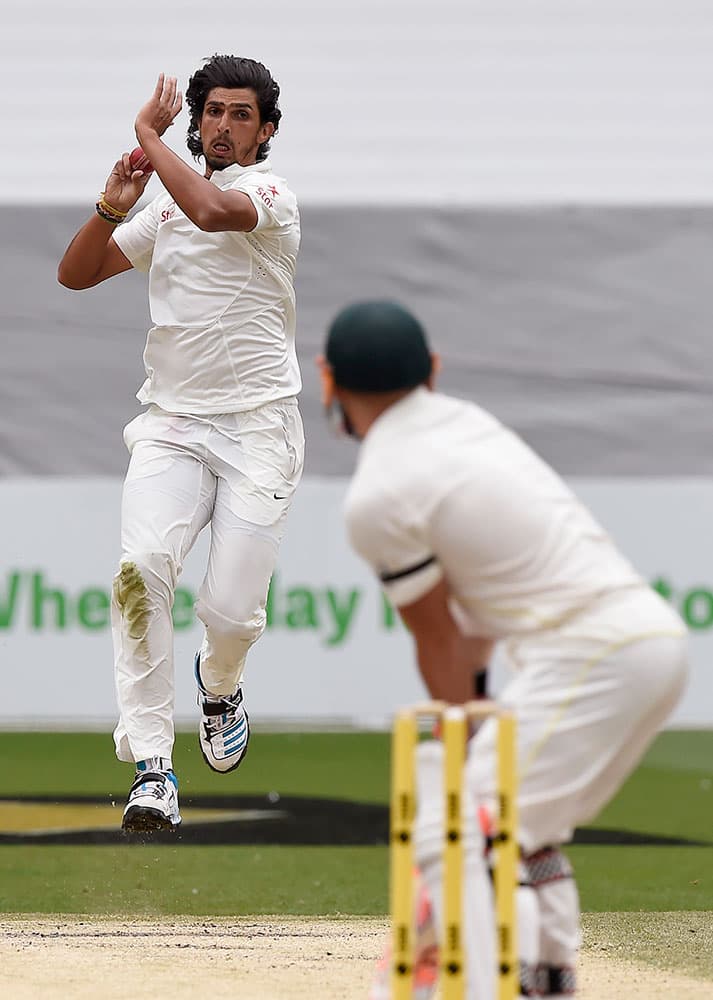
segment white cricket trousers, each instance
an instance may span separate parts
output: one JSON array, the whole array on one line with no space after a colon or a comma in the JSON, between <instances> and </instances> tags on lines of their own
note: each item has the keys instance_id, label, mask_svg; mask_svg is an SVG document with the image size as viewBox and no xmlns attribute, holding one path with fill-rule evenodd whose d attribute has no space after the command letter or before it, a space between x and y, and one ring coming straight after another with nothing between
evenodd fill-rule
<instances>
[{"instance_id":1,"label":"white cricket trousers","mask_svg":"<svg viewBox=\"0 0 713 1000\"><path fill-rule=\"evenodd\" d=\"M516 672L498 700L515 714L518 728L519 802L519 837L525 855L538 851L542 847L568 843L576 827L594 817L628 777L681 696L689 670L686 628L676 612L656 593L644 586L629 592L614 593L563 626L505 646ZM470 786L485 804L495 798L496 724L488 719L471 743L468 768Z\"/></svg>"},{"instance_id":2,"label":"white cricket trousers","mask_svg":"<svg viewBox=\"0 0 713 1000\"><path fill-rule=\"evenodd\" d=\"M519 911L521 944L535 936L536 948L519 953L534 968L574 972L579 941L579 906L575 882L561 853L547 850L569 842L576 827L594 818L630 775L682 695L688 672L686 628L676 613L652 589L643 587L607 597L563 626L511 645L509 652L518 673L498 699L515 713L518 728L519 840L535 893L535 910L522 892L518 903L529 907L527 915ZM467 769L468 785L479 803L494 811L495 793L496 724L489 718L471 741ZM542 874L547 865L553 865L558 870Z\"/></svg>"},{"instance_id":3,"label":"white cricket trousers","mask_svg":"<svg viewBox=\"0 0 713 1000\"><path fill-rule=\"evenodd\" d=\"M119 720L114 735L117 757L129 763L155 756L171 759L174 740L174 676L172 608L175 589L184 560L202 529L210 523L211 535L208 563L194 608L205 629L201 650L201 681L215 696L232 694L241 679L248 650L264 631L266 598L293 493L301 478L304 455L304 434L296 399L289 399L240 413L205 416L174 415L152 406L128 424L123 437L131 456L122 496L120 568L114 579L111 607Z\"/></svg>"}]
</instances>

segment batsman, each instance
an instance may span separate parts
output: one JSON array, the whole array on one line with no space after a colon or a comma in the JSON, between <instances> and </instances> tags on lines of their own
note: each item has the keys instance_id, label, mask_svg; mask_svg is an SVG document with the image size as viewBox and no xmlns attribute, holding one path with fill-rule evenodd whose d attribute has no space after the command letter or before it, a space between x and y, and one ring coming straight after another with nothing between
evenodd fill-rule
<instances>
[{"instance_id":1,"label":"batsman","mask_svg":"<svg viewBox=\"0 0 713 1000\"><path fill-rule=\"evenodd\" d=\"M477 405L433 391L438 362L416 317L394 302L358 302L339 312L329 329L321 365L325 406L337 410L345 430L361 442L357 466L345 501L346 524L353 547L373 569L412 635L418 667L430 697L451 703L467 702L483 689L483 677L496 647L513 672L498 700L517 717L517 769L521 882L517 899L521 997L565 998L576 994L575 972L580 933L578 894L572 868L562 850L576 827L594 818L632 771L682 694L687 674L687 630L673 609L650 587L560 477L514 433ZM493 1000L495 993L494 923L486 847L495 817L496 767L495 720L486 720L470 741L465 775L472 829L466 844L465 887L466 1000ZM423 1000L436 995L435 961L441 917L440 765L433 745L425 744L418 763L419 806L414 839L422 889L418 895L414 995ZM386 1000L391 996L387 963L383 963L370 1000Z\"/></svg>"}]
</instances>

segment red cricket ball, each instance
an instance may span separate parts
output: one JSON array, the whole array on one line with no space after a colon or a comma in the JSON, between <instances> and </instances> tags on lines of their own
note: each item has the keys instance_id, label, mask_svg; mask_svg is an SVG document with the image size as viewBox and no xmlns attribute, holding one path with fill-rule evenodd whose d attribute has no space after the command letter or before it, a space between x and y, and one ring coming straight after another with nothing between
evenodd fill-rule
<instances>
[{"instance_id":1,"label":"red cricket ball","mask_svg":"<svg viewBox=\"0 0 713 1000\"><path fill-rule=\"evenodd\" d=\"M144 175L148 175L154 171L154 168L141 147L136 147L129 155L130 162L133 169L142 171Z\"/></svg>"}]
</instances>

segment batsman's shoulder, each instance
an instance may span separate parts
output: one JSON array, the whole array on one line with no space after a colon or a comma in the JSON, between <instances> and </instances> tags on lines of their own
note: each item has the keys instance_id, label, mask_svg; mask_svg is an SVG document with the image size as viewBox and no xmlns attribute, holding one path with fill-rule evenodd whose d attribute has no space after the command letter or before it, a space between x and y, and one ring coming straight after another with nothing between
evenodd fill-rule
<instances>
[{"instance_id":1,"label":"batsman's shoulder","mask_svg":"<svg viewBox=\"0 0 713 1000\"><path fill-rule=\"evenodd\" d=\"M348 488L344 503L344 515L349 524L357 523L378 513L383 504L384 497L380 484L369 481L357 473L353 478Z\"/></svg>"}]
</instances>

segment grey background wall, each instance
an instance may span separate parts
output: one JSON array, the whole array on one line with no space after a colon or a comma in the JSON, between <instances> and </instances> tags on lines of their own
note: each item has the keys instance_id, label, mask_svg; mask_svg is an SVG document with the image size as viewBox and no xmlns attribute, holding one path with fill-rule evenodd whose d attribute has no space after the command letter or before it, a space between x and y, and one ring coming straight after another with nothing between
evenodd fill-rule
<instances>
[{"instance_id":1,"label":"grey background wall","mask_svg":"<svg viewBox=\"0 0 713 1000\"><path fill-rule=\"evenodd\" d=\"M481 402L509 422L565 473L577 475L700 475L713 473L712 419L713 359L710 347L709 275L713 256L713 207L468 209L307 206L303 212L304 239L298 273L299 343L305 386L302 401L308 440L307 473L347 473L354 462L353 448L332 436L323 418L314 363L330 318L343 303L362 297L399 297L421 316L443 358L442 388ZM0 207L1 257L0 472L6 475L122 474L126 461L120 429L139 410L134 394L143 378L141 356L148 320L145 276L130 272L85 293L70 292L55 283L56 262L86 213L86 207Z\"/></svg>"}]
</instances>

